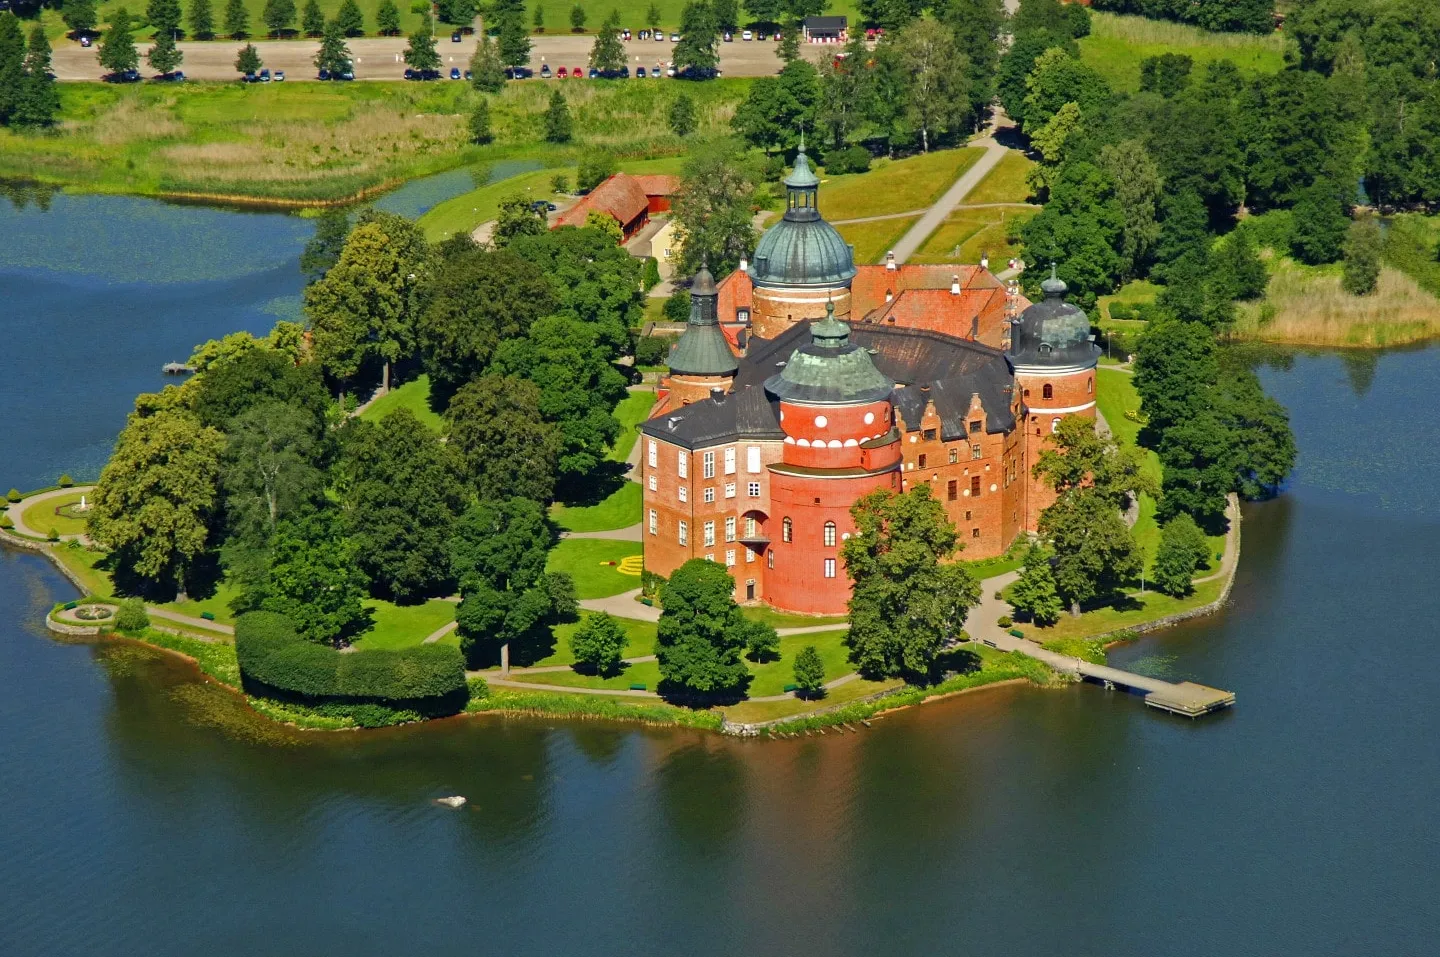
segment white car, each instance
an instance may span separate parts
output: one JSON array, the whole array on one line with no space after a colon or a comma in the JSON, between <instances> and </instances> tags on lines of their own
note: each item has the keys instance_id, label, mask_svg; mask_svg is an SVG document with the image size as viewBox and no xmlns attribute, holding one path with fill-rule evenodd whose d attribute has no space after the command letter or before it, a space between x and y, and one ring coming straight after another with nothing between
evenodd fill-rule
<instances>
[{"instance_id":1,"label":"white car","mask_svg":"<svg viewBox=\"0 0 1440 957\"><path fill-rule=\"evenodd\" d=\"M665 34L661 31L657 30L654 34L654 39L658 42L665 42Z\"/></svg>"},{"instance_id":2,"label":"white car","mask_svg":"<svg viewBox=\"0 0 1440 957\"><path fill-rule=\"evenodd\" d=\"M670 42L679 42L681 36L677 33L670 33Z\"/></svg>"},{"instance_id":3,"label":"white car","mask_svg":"<svg viewBox=\"0 0 1440 957\"><path fill-rule=\"evenodd\" d=\"M753 40L753 35L752 31L748 29L743 31L741 35L743 41L749 41Z\"/></svg>"}]
</instances>

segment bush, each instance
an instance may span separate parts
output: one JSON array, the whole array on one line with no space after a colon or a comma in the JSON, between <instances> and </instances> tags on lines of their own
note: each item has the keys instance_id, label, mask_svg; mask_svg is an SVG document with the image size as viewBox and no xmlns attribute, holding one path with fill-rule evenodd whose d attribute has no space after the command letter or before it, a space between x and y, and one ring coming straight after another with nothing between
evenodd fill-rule
<instances>
[{"instance_id":1,"label":"bush","mask_svg":"<svg viewBox=\"0 0 1440 957\"><path fill-rule=\"evenodd\" d=\"M17 503L21 501L23 497L18 489L13 488L6 494L7 501L11 503Z\"/></svg>"},{"instance_id":2,"label":"bush","mask_svg":"<svg viewBox=\"0 0 1440 957\"><path fill-rule=\"evenodd\" d=\"M654 257L647 257L642 268L642 276L641 281L643 287L647 292L655 287L662 280L658 268L658 260Z\"/></svg>"},{"instance_id":3,"label":"bush","mask_svg":"<svg viewBox=\"0 0 1440 957\"><path fill-rule=\"evenodd\" d=\"M58 486L62 488L67 488L73 486L74 483L72 478L67 474L61 474L57 482Z\"/></svg>"},{"instance_id":4,"label":"bush","mask_svg":"<svg viewBox=\"0 0 1440 957\"><path fill-rule=\"evenodd\" d=\"M0 514L0 529L10 529L14 527L14 522L8 515Z\"/></svg>"},{"instance_id":5,"label":"bush","mask_svg":"<svg viewBox=\"0 0 1440 957\"><path fill-rule=\"evenodd\" d=\"M139 599L127 599L120 602L115 619L115 629L121 632L134 634L142 632L150 627L150 620L143 604Z\"/></svg>"},{"instance_id":6,"label":"bush","mask_svg":"<svg viewBox=\"0 0 1440 957\"><path fill-rule=\"evenodd\" d=\"M559 194L569 194L570 184L568 176L562 173L553 177L551 185L553 191Z\"/></svg>"},{"instance_id":7,"label":"bush","mask_svg":"<svg viewBox=\"0 0 1440 957\"><path fill-rule=\"evenodd\" d=\"M856 145L843 149L831 151L824 156L826 174L835 175L851 173L861 173L869 170L871 162L871 153L863 146Z\"/></svg>"},{"instance_id":8,"label":"bush","mask_svg":"<svg viewBox=\"0 0 1440 957\"><path fill-rule=\"evenodd\" d=\"M779 659L779 637L775 627L760 621L746 620L743 626L745 647L750 660L761 663Z\"/></svg>"},{"instance_id":9,"label":"bush","mask_svg":"<svg viewBox=\"0 0 1440 957\"><path fill-rule=\"evenodd\" d=\"M687 322L690 314L690 292L686 289L678 289L665 301L664 314L666 321L681 323Z\"/></svg>"},{"instance_id":10,"label":"bush","mask_svg":"<svg viewBox=\"0 0 1440 957\"><path fill-rule=\"evenodd\" d=\"M580 192L587 193L594 189L616 172L617 168L614 156L608 153L591 151L582 162L577 171L576 185Z\"/></svg>"},{"instance_id":11,"label":"bush","mask_svg":"<svg viewBox=\"0 0 1440 957\"><path fill-rule=\"evenodd\" d=\"M1005 616L1001 616L997 621L997 625L1002 628L1009 628L1014 624L1013 619L1007 615Z\"/></svg>"},{"instance_id":12,"label":"bush","mask_svg":"<svg viewBox=\"0 0 1440 957\"><path fill-rule=\"evenodd\" d=\"M1109 315L1112 320L1127 320L1134 319L1136 315L1136 310L1132 305L1122 302L1112 302L1109 306Z\"/></svg>"},{"instance_id":13,"label":"bush","mask_svg":"<svg viewBox=\"0 0 1440 957\"><path fill-rule=\"evenodd\" d=\"M648 569L643 569L641 573L641 584L642 594L648 597L654 597L658 595L662 586L665 582L665 577Z\"/></svg>"},{"instance_id":14,"label":"bush","mask_svg":"<svg viewBox=\"0 0 1440 957\"><path fill-rule=\"evenodd\" d=\"M645 336L637 339L635 345L635 363L640 366L652 366L665 364L673 339L654 336Z\"/></svg>"},{"instance_id":15,"label":"bush","mask_svg":"<svg viewBox=\"0 0 1440 957\"><path fill-rule=\"evenodd\" d=\"M607 613L601 613L587 618L570 637L570 646L576 661L575 670L608 676L619 673L627 637L619 623Z\"/></svg>"},{"instance_id":16,"label":"bush","mask_svg":"<svg viewBox=\"0 0 1440 957\"><path fill-rule=\"evenodd\" d=\"M467 690L463 659L459 650L451 646L433 644L398 650L364 650L345 653L303 640L287 617L271 612L250 612L237 619L235 630L236 655L243 678L281 694L353 704L395 705L425 713L453 713L463 706Z\"/></svg>"},{"instance_id":17,"label":"bush","mask_svg":"<svg viewBox=\"0 0 1440 957\"><path fill-rule=\"evenodd\" d=\"M60 534L57 528L51 527L47 535L47 540L51 542L58 542L60 538Z\"/></svg>"}]
</instances>

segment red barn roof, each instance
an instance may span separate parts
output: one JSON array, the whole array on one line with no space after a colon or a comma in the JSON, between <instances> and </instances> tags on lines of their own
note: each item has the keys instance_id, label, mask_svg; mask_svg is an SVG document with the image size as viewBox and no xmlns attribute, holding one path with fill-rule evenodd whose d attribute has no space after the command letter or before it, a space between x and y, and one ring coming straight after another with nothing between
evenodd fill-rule
<instances>
[{"instance_id":1,"label":"red barn roof","mask_svg":"<svg viewBox=\"0 0 1440 957\"><path fill-rule=\"evenodd\" d=\"M600 212L609 215L624 227L649 210L648 199L637 178L623 173L617 173L608 178L566 211L555 218L554 227L567 226L583 227L590 212Z\"/></svg>"}]
</instances>

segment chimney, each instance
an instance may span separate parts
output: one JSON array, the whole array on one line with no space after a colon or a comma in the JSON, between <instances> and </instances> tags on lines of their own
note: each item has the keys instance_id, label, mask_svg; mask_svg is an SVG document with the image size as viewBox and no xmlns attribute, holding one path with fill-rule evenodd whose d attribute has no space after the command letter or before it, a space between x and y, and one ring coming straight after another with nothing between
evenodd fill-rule
<instances>
[{"instance_id":1,"label":"chimney","mask_svg":"<svg viewBox=\"0 0 1440 957\"><path fill-rule=\"evenodd\" d=\"M950 289L950 293L953 295L959 295L961 291L960 281L958 274L952 274L952 281Z\"/></svg>"},{"instance_id":2,"label":"chimney","mask_svg":"<svg viewBox=\"0 0 1440 957\"><path fill-rule=\"evenodd\" d=\"M744 256L742 256L739 262L738 270L743 273L748 273L748 259Z\"/></svg>"},{"instance_id":3,"label":"chimney","mask_svg":"<svg viewBox=\"0 0 1440 957\"><path fill-rule=\"evenodd\" d=\"M717 403L723 403L725 396L725 392L723 388L718 386L713 386L710 391L711 399Z\"/></svg>"},{"instance_id":4,"label":"chimney","mask_svg":"<svg viewBox=\"0 0 1440 957\"><path fill-rule=\"evenodd\" d=\"M988 262L988 253L984 255L983 253L980 261L980 265L982 269L988 270L989 267Z\"/></svg>"},{"instance_id":5,"label":"chimney","mask_svg":"<svg viewBox=\"0 0 1440 957\"><path fill-rule=\"evenodd\" d=\"M897 265L895 260L895 256L892 249L892 251L887 251L885 265L887 270L893 271L897 269Z\"/></svg>"}]
</instances>

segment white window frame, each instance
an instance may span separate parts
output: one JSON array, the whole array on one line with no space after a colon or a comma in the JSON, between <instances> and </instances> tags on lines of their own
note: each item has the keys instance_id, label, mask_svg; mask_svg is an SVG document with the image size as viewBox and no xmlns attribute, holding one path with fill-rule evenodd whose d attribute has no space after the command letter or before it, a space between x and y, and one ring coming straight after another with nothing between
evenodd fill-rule
<instances>
[{"instance_id":1,"label":"white window frame","mask_svg":"<svg viewBox=\"0 0 1440 957\"><path fill-rule=\"evenodd\" d=\"M713 547L715 543L715 522L711 520L705 522L703 526L703 545L706 547Z\"/></svg>"},{"instance_id":2,"label":"white window frame","mask_svg":"<svg viewBox=\"0 0 1440 957\"><path fill-rule=\"evenodd\" d=\"M736 539L736 518L733 516L727 516L725 520L725 542L734 542Z\"/></svg>"},{"instance_id":3,"label":"white window frame","mask_svg":"<svg viewBox=\"0 0 1440 957\"><path fill-rule=\"evenodd\" d=\"M650 535L657 535L658 531L658 514L656 509L650 509L648 516L648 530Z\"/></svg>"},{"instance_id":4,"label":"white window frame","mask_svg":"<svg viewBox=\"0 0 1440 957\"><path fill-rule=\"evenodd\" d=\"M832 579L836 577L836 559L832 558L828 558L824 560L824 577L828 579Z\"/></svg>"},{"instance_id":5,"label":"white window frame","mask_svg":"<svg viewBox=\"0 0 1440 957\"><path fill-rule=\"evenodd\" d=\"M747 460L747 472L751 474L757 474L762 471L761 456L761 448L753 445L746 448Z\"/></svg>"},{"instance_id":6,"label":"white window frame","mask_svg":"<svg viewBox=\"0 0 1440 957\"><path fill-rule=\"evenodd\" d=\"M747 517L745 526L747 539L756 537L757 527L757 523L755 517Z\"/></svg>"},{"instance_id":7,"label":"white window frame","mask_svg":"<svg viewBox=\"0 0 1440 957\"><path fill-rule=\"evenodd\" d=\"M688 523L681 519L678 523L678 530L677 534L678 542L681 546L688 545Z\"/></svg>"},{"instance_id":8,"label":"white window frame","mask_svg":"<svg viewBox=\"0 0 1440 957\"><path fill-rule=\"evenodd\" d=\"M736 482L730 482L725 484L725 498L736 498Z\"/></svg>"},{"instance_id":9,"label":"white window frame","mask_svg":"<svg viewBox=\"0 0 1440 957\"><path fill-rule=\"evenodd\" d=\"M725 553L725 563L727 567L733 567L736 563L736 551L733 549L727 549Z\"/></svg>"},{"instance_id":10,"label":"white window frame","mask_svg":"<svg viewBox=\"0 0 1440 957\"><path fill-rule=\"evenodd\" d=\"M687 487L682 485L683 486L678 486L677 492L678 496L678 501L685 504L688 500L688 491Z\"/></svg>"},{"instance_id":11,"label":"white window frame","mask_svg":"<svg viewBox=\"0 0 1440 957\"><path fill-rule=\"evenodd\" d=\"M677 473L679 478L688 478L688 456L689 454L687 450L682 449L678 451L677 464Z\"/></svg>"},{"instance_id":12,"label":"white window frame","mask_svg":"<svg viewBox=\"0 0 1440 957\"><path fill-rule=\"evenodd\" d=\"M713 451L705 451L702 456L702 477L706 479L715 477L715 455Z\"/></svg>"},{"instance_id":13,"label":"white window frame","mask_svg":"<svg viewBox=\"0 0 1440 957\"><path fill-rule=\"evenodd\" d=\"M648 441L647 457L648 467L653 468L657 468L658 458L658 451L657 442L653 440Z\"/></svg>"},{"instance_id":14,"label":"white window frame","mask_svg":"<svg viewBox=\"0 0 1440 957\"><path fill-rule=\"evenodd\" d=\"M761 484L758 482L750 482L748 485L748 495L752 498L758 498L761 494Z\"/></svg>"},{"instance_id":15,"label":"white window frame","mask_svg":"<svg viewBox=\"0 0 1440 957\"><path fill-rule=\"evenodd\" d=\"M728 447L724 449L723 463L724 467L724 474L729 475L735 474L737 466L737 456L735 447Z\"/></svg>"},{"instance_id":16,"label":"white window frame","mask_svg":"<svg viewBox=\"0 0 1440 957\"><path fill-rule=\"evenodd\" d=\"M651 492L657 491L658 483L657 476L652 473L648 478L648 487Z\"/></svg>"},{"instance_id":17,"label":"white window frame","mask_svg":"<svg viewBox=\"0 0 1440 957\"><path fill-rule=\"evenodd\" d=\"M715 502L715 490L713 486L709 486L704 489L703 494L703 501L708 504Z\"/></svg>"},{"instance_id":18,"label":"white window frame","mask_svg":"<svg viewBox=\"0 0 1440 957\"><path fill-rule=\"evenodd\" d=\"M835 547L837 539L837 527L835 523L827 521L823 527L823 543L825 547Z\"/></svg>"}]
</instances>

